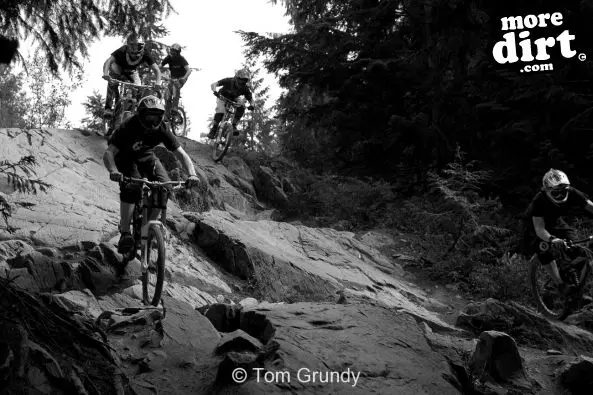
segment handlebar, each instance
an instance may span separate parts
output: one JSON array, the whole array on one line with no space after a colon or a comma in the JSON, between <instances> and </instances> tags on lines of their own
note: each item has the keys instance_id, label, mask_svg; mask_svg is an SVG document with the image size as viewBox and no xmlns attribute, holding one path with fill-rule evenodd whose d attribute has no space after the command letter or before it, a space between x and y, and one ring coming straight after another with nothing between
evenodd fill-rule
<instances>
[{"instance_id":1,"label":"handlebar","mask_svg":"<svg viewBox=\"0 0 593 395\"><path fill-rule=\"evenodd\" d=\"M164 182L154 181L149 181L145 179L142 179L130 177L123 177L123 183L134 183L146 185L150 187L156 187L170 185L175 185L174 190L179 189L185 186L186 182L184 181L168 181Z\"/></svg>"},{"instance_id":2,"label":"handlebar","mask_svg":"<svg viewBox=\"0 0 593 395\"><path fill-rule=\"evenodd\" d=\"M136 84L119 80L110 77L106 79L107 81L112 83L116 83L120 85L125 85L137 88L144 89L159 89L163 87L156 85L152 86L148 85L144 85Z\"/></svg>"},{"instance_id":3,"label":"handlebar","mask_svg":"<svg viewBox=\"0 0 593 395\"><path fill-rule=\"evenodd\" d=\"M215 96L228 104L230 104L236 107L246 107L245 104L240 104L227 98L222 95L219 94Z\"/></svg>"}]
</instances>

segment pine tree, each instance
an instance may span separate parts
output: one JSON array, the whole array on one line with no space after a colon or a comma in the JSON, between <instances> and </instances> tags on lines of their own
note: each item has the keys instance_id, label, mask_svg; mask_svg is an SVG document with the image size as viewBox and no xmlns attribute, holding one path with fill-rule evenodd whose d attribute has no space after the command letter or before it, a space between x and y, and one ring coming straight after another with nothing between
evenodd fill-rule
<instances>
[{"instance_id":1,"label":"pine tree","mask_svg":"<svg viewBox=\"0 0 593 395\"><path fill-rule=\"evenodd\" d=\"M26 110L26 104L22 94L23 77L23 73L15 74L10 73L8 69L1 71L0 69L0 128L19 128L25 126L25 119L22 117Z\"/></svg>"},{"instance_id":2,"label":"pine tree","mask_svg":"<svg viewBox=\"0 0 593 395\"><path fill-rule=\"evenodd\" d=\"M273 109L267 106L269 87L264 85L264 79L260 76L261 70L258 66L255 59L248 59L241 67L249 70L250 78L249 87L252 92L254 100L254 102L250 104L254 106L254 111L247 111L242 118L239 128L244 132L244 138L243 145L246 149L270 152L272 150L273 142L275 137L274 132L275 121L272 117Z\"/></svg>"},{"instance_id":3,"label":"pine tree","mask_svg":"<svg viewBox=\"0 0 593 395\"><path fill-rule=\"evenodd\" d=\"M92 95L87 96L86 100L83 104L87 117L83 118L81 122L84 128L95 130L101 130L102 126L103 117L104 111L104 98L99 92L95 90Z\"/></svg>"},{"instance_id":4,"label":"pine tree","mask_svg":"<svg viewBox=\"0 0 593 395\"><path fill-rule=\"evenodd\" d=\"M125 35L139 26L141 30L147 25L154 24L153 19L174 11L168 0L151 0L147 2L140 0L109 0L98 2L87 0L78 1L52 0L32 1L6 0L0 3L0 27L3 35L10 39L22 40L32 36L45 59L52 73L57 75L60 66L70 72L75 68L82 69L79 53L84 58L88 57L88 45L105 33L109 35Z\"/></svg>"}]
</instances>

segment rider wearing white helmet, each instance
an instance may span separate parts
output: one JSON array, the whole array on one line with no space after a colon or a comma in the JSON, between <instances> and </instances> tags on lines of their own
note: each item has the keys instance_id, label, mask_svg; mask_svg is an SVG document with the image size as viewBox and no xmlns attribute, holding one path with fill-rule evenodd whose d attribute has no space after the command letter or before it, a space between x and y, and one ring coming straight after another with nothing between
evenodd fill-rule
<instances>
[{"instance_id":1,"label":"rider wearing white helmet","mask_svg":"<svg viewBox=\"0 0 593 395\"><path fill-rule=\"evenodd\" d=\"M124 176L136 178L146 177L149 181L169 181L167 172L154 152L154 148L161 143L170 151L172 151L185 168L189 176L187 180L188 185L200 183L191 159L163 121L165 111L162 100L153 95L149 95L142 98L138 104L136 114L124 121L114 132L108 141L108 147L103 156L104 164L110 174L111 181L120 181L120 229L121 235L118 245L118 251L123 254L134 247L134 241L130 231L130 225L135 203L141 198L141 191L138 187L121 183ZM150 219L156 219L161 214L155 209ZM202 174L202 181L206 187L205 178ZM167 201L165 196L161 201Z\"/></svg>"},{"instance_id":2,"label":"rider wearing white helmet","mask_svg":"<svg viewBox=\"0 0 593 395\"><path fill-rule=\"evenodd\" d=\"M251 103L253 103L253 96L251 91L247 84L249 80L249 71L245 69L241 69L236 72L234 77L226 78L222 79L211 84L211 88L215 96L222 96L232 101L236 101L238 97L242 96ZM211 139L215 137L218 126L224 115L225 111L225 102L218 97L212 127L208 136ZM234 134L238 136L237 125L245 111L245 107L242 106L237 108L233 122ZM249 105L248 109L253 110L253 105ZM217 87L222 87L221 89L217 91Z\"/></svg>"},{"instance_id":3,"label":"rider wearing white helmet","mask_svg":"<svg viewBox=\"0 0 593 395\"><path fill-rule=\"evenodd\" d=\"M171 81L169 88L171 92L172 102L172 107L175 108L177 107L180 95L180 91L187 81L188 78L192 71L186 59L181 54L181 46L175 42L169 49L169 54L162 60L161 65L163 67L168 64L169 66ZM172 85L173 83L177 89L177 92L173 92Z\"/></svg>"},{"instance_id":4,"label":"rider wearing white helmet","mask_svg":"<svg viewBox=\"0 0 593 395\"><path fill-rule=\"evenodd\" d=\"M160 85L161 81L161 73L159 68L150 55L146 52L144 43L136 33L131 33L125 38L124 45L113 52L103 65L103 78L107 80L110 78L126 82L131 82L135 84L142 84L138 73L138 69L141 64L147 64L152 69L156 76L156 85ZM108 83L105 107L106 114L110 114L113 100L117 98L118 93L117 84Z\"/></svg>"},{"instance_id":5,"label":"rider wearing white helmet","mask_svg":"<svg viewBox=\"0 0 593 395\"><path fill-rule=\"evenodd\" d=\"M534 197L525 213L525 240L527 251L530 255L536 253L543 267L547 270L563 292L566 287L561 278L554 258L550 251L541 252L538 244L542 241L549 242L557 246L565 246L565 240L577 240L576 230L570 226L564 221L563 217L569 215L593 213L593 204L584 193L571 186L567 175L559 170L551 169L543 176L541 189Z\"/></svg>"}]
</instances>

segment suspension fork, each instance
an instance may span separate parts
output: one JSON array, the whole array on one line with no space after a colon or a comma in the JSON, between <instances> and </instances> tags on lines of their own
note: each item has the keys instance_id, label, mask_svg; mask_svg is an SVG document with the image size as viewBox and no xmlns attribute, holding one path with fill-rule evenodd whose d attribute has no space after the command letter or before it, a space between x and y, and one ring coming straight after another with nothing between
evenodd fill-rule
<instances>
[{"instance_id":1,"label":"suspension fork","mask_svg":"<svg viewBox=\"0 0 593 395\"><path fill-rule=\"evenodd\" d=\"M148 267L148 250L149 246L147 242L148 238L148 233L151 227L159 227L166 242L168 240L167 233L164 226L166 219L166 208L161 209L160 220L148 220L152 210L145 206L144 205L143 209L143 219L141 231L141 272L143 273L147 271Z\"/></svg>"}]
</instances>

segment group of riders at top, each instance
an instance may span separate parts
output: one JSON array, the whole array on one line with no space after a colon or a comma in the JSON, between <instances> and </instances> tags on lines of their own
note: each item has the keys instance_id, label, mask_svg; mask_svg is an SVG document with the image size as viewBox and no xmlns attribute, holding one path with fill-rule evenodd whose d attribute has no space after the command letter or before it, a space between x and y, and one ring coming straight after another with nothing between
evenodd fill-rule
<instances>
[{"instance_id":1,"label":"group of riders at top","mask_svg":"<svg viewBox=\"0 0 593 395\"><path fill-rule=\"evenodd\" d=\"M125 254L134 248L138 248L130 231L130 227L135 205L140 199L142 191L138 185L123 182L124 177L145 178L151 181L169 182L168 174L154 152L155 146L162 144L176 155L189 175L185 185L189 187L200 185L208 189L207 181L203 177L198 177L192 161L164 121L166 109L159 95L150 94L139 99L134 115L128 118L114 129L108 140L108 147L103 157L104 164L110 174L110 180L119 182L120 192L120 214L118 251ZM126 36L125 45L113 52L103 65L103 78L108 81L105 108L106 117L113 116L112 106L118 95L117 81L130 82L137 85L141 85L138 69L142 64L149 65L156 77L155 86L161 86L162 75L159 67L145 49L145 45L136 33ZM236 102L241 96L252 104L253 96L248 86L249 74L247 70L241 69L232 77L219 80L211 84L211 88L217 99L214 121L208 136L211 139L215 137L218 126L226 111L224 99ZM180 91L191 73L187 60L181 55L181 45L175 44L169 48L169 54L161 61L161 66L169 65L170 77L169 89L173 90L172 84ZM242 105L236 109L232 123L236 134L237 125L246 110ZM161 201L167 200L171 190L164 188ZM153 210L150 220L158 219L159 211ZM177 106L179 94L173 95L172 106ZM248 109L253 110L253 104Z\"/></svg>"},{"instance_id":2,"label":"group of riders at top","mask_svg":"<svg viewBox=\"0 0 593 395\"><path fill-rule=\"evenodd\" d=\"M136 246L130 231L130 225L135 203L140 199L141 191L138 187L122 182L124 176L138 178L144 177L152 181L169 181L167 173L152 149L161 143L169 150L175 153L189 175L186 182L189 187L199 184L207 184L206 180L198 178L192 161L171 132L163 123L165 107L160 99L152 94L140 99L135 114L123 122L111 135L104 157L104 163L110 174L111 180L120 182L120 238L117 249L123 254ZM550 250L542 251L539 247L541 240L560 248L566 247L569 240L574 241L577 237L576 230L567 224L563 217L568 215L593 213L593 202L582 192L571 186L567 175L559 170L551 169L543 176L541 189L534 197L525 213L525 226L524 243L528 255L536 254L542 265L563 293L570 291L561 278L557 265ZM156 86L161 84L161 74L159 68L145 50L144 44L134 33L127 37L125 45L113 52L104 65L103 76L109 81L105 107L106 112L112 111L111 106L117 92L116 85L111 79L141 84L137 69L143 62L150 66L156 75ZM211 89L218 98L213 124L208 138L213 138L225 111L225 103L219 96L235 101L239 96L244 96L250 103L254 99L247 85L249 73L245 70L239 70L234 77L222 79L211 84ZM170 47L168 56L163 59L161 65L169 65L172 82L180 89L186 82L191 71L186 60L181 54L181 48L177 43ZM235 128L245 109L241 107L236 110L233 124ZM156 219L159 213L155 212L150 219ZM169 191L163 190L168 195Z\"/></svg>"},{"instance_id":3,"label":"group of riders at top","mask_svg":"<svg viewBox=\"0 0 593 395\"><path fill-rule=\"evenodd\" d=\"M126 37L125 45L113 52L103 65L103 78L108 81L105 104L105 115L108 117L113 115L113 104L118 95L117 81L130 82L137 85L142 85L138 69L143 64L147 64L156 76L155 86L161 86L162 75L159 66L145 49L145 43L141 41L137 34L133 33ZM234 77L221 79L211 84L212 91L218 98L213 123L208 137L213 138L225 111L225 104L220 96L235 102L241 96L251 103L253 102L253 95L248 85L249 73L247 69L241 69L236 72ZM181 89L185 84L192 71L186 59L181 54L181 45L173 44L168 51L168 55L161 61L161 67L168 65L171 77L169 86L172 100L172 107L177 107ZM238 123L244 114L245 107L241 106L235 112L233 124L235 130ZM249 105L248 109L253 110L253 106Z\"/></svg>"}]
</instances>

